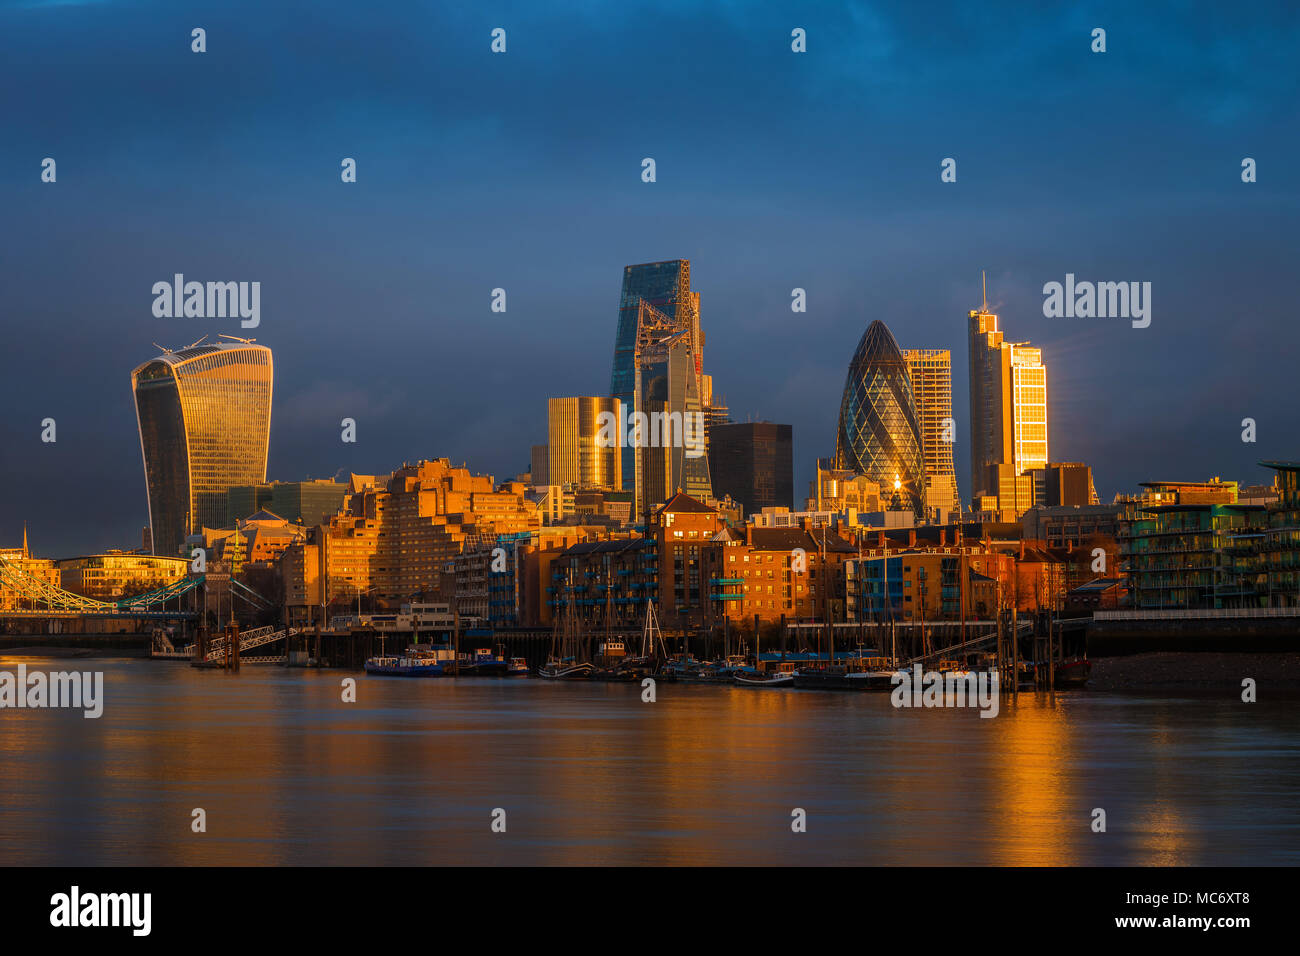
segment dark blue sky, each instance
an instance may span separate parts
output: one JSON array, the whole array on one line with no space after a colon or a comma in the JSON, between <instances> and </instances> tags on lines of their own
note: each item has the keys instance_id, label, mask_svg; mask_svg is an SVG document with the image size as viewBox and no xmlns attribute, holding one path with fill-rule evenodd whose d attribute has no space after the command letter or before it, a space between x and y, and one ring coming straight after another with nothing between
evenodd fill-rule
<instances>
[{"instance_id":1,"label":"dark blue sky","mask_svg":"<svg viewBox=\"0 0 1300 956\"><path fill-rule=\"evenodd\" d=\"M606 393L623 265L689 257L707 339L705 365L736 416L794 424L797 497L803 497L814 457L830 454L846 364L869 321L883 318L902 346L952 349L959 480L967 496L966 310L978 305L980 269L1009 337L1042 346L1048 367L1052 459L1091 462L1103 498L1155 478L1267 480L1257 458L1300 458L1296 381L1297 73L1300 19L1294 7L1169 4L692 3L376 4L296 3L0 2L0 272L3 288L0 544L17 542L24 519L43 557L135 545L148 516L128 373L163 345L239 330L237 322L153 318L151 284L171 277L262 282L262 326L249 334L275 349L276 375L269 478L387 471L404 461L443 455L503 479L527 467L529 445L543 441L547 396ZM1041 286L1070 272L1082 279L1153 282L1153 324L1141 331L1118 319L1044 319ZM358 419L358 444L339 442L341 417ZM808 314L790 313L790 289L808 289ZM339 182L342 157L358 159L358 184ZM208 53L190 53L190 29L206 28ZM940 183L940 160L957 158L958 182ZM508 53L490 53L490 30L507 29ZM38 181L44 156L57 159L58 183ZM42 418L57 419L58 443L40 443ZM1258 420L1258 444L1242 444L1240 421ZM1258 160L1258 183L1240 182L1244 156ZM508 312L490 313L490 291L507 289ZM792 28L807 30L808 53L790 52ZM1107 29L1107 53L1090 52L1090 31ZM658 182L640 182L644 156L656 158Z\"/></svg>"}]
</instances>

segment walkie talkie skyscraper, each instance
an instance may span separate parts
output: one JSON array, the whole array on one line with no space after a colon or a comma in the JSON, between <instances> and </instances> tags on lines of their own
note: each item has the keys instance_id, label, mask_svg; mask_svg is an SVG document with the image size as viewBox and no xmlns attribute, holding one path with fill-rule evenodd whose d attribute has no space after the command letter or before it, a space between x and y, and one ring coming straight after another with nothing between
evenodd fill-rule
<instances>
[{"instance_id":1,"label":"walkie talkie skyscraper","mask_svg":"<svg viewBox=\"0 0 1300 956\"><path fill-rule=\"evenodd\" d=\"M177 555L187 535L200 531L204 525L217 528L225 521L226 493L231 487L262 483L266 476L273 377L271 349L247 341L237 340L168 351L133 370L132 380L147 488L153 553Z\"/></svg>"}]
</instances>

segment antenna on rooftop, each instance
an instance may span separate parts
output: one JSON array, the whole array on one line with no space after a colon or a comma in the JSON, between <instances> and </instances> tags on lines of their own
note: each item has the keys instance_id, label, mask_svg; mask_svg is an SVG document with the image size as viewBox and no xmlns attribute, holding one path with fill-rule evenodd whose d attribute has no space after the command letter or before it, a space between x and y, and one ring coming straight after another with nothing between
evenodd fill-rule
<instances>
[{"instance_id":1,"label":"antenna on rooftop","mask_svg":"<svg viewBox=\"0 0 1300 956\"><path fill-rule=\"evenodd\" d=\"M195 348L204 341L207 337L206 333L205 335L200 338L200 339L193 343L186 348Z\"/></svg>"},{"instance_id":2,"label":"antenna on rooftop","mask_svg":"<svg viewBox=\"0 0 1300 956\"><path fill-rule=\"evenodd\" d=\"M236 336L225 334L219 334L219 337L225 338L240 342L244 344L253 344L257 339L247 338L243 338Z\"/></svg>"},{"instance_id":3,"label":"antenna on rooftop","mask_svg":"<svg viewBox=\"0 0 1300 956\"><path fill-rule=\"evenodd\" d=\"M160 345L154 341L153 345L161 352L169 355L172 351L171 349Z\"/></svg>"},{"instance_id":4,"label":"antenna on rooftop","mask_svg":"<svg viewBox=\"0 0 1300 956\"><path fill-rule=\"evenodd\" d=\"M982 297L983 299L982 312L986 314L988 313L987 304L986 274L983 269L981 273L982 279Z\"/></svg>"}]
</instances>

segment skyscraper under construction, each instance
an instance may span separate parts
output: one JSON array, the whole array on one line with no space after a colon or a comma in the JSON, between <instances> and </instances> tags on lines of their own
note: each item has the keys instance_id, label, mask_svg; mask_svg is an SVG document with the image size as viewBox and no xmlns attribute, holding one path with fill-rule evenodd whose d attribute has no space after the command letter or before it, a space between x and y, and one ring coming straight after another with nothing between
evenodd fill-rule
<instances>
[{"instance_id":1,"label":"skyscraper under construction","mask_svg":"<svg viewBox=\"0 0 1300 956\"><path fill-rule=\"evenodd\" d=\"M660 447L625 448L621 461L623 490L635 490L638 513L681 490L697 498L711 497L706 440L702 431L695 435L693 415L702 423L710 414L704 403L712 388L703 373L703 334L700 327L700 296L690 289L690 262L682 259L625 266L611 376L610 395L621 402L624 417L634 413L668 415L693 430L689 437L697 447L686 448L680 443L669 453Z\"/></svg>"}]
</instances>

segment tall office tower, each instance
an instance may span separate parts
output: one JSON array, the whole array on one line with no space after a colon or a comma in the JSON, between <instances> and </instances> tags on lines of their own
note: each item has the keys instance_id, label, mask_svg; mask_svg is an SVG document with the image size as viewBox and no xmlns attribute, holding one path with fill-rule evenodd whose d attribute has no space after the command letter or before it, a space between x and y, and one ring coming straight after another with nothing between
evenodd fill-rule
<instances>
[{"instance_id":1,"label":"tall office tower","mask_svg":"<svg viewBox=\"0 0 1300 956\"><path fill-rule=\"evenodd\" d=\"M1046 370L1042 362L1040 349L1029 347L1026 342L1010 345L1010 365L1012 376L1012 418L1014 430L1014 465L1018 476L1032 470L1046 467L1048 460L1048 432Z\"/></svg>"},{"instance_id":2,"label":"tall office tower","mask_svg":"<svg viewBox=\"0 0 1300 956\"><path fill-rule=\"evenodd\" d=\"M986 298L982 309L969 311L972 498L1000 495L1008 500L998 504L1001 509L1026 507L1019 483L1014 494L1009 493L1012 480L1047 465L1048 443L1046 372L1040 349L1030 347L1028 343L1007 343L998 327L998 317L988 311Z\"/></svg>"},{"instance_id":3,"label":"tall office tower","mask_svg":"<svg viewBox=\"0 0 1300 956\"><path fill-rule=\"evenodd\" d=\"M187 535L199 532L203 526L220 527L226 516L227 492L232 487L264 483L266 475L273 378L271 349L238 340L168 351L133 370L132 381L145 472L153 554L177 555Z\"/></svg>"},{"instance_id":4,"label":"tall office tower","mask_svg":"<svg viewBox=\"0 0 1300 956\"><path fill-rule=\"evenodd\" d=\"M620 446L616 441L612 447L604 447L599 440L602 426L601 415L611 416L614 423L620 422L618 399L598 397L548 398L548 452L547 485L575 485L578 491L618 491L622 489Z\"/></svg>"},{"instance_id":5,"label":"tall office tower","mask_svg":"<svg viewBox=\"0 0 1300 956\"><path fill-rule=\"evenodd\" d=\"M764 422L715 424L712 429L708 453L712 486L716 496L729 495L744 506L746 514L760 513L764 507L793 508L793 474L792 425Z\"/></svg>"},{"instance_id":6,"label":"tall office tower","mask_svg":"<svg viewBox=\"0 0 1300 956\"><path fill-rule=\"evenodd\" d=\"M1003 340L1003 334L998 328L998 316L989 312L986 300L981 309L969 311L969 366L971 465L971 492L973 499L994 493L991 487L990 466L1012 462L1014 457L1011 396L1010 349Z\"/></svg>"},{"instance_id":7,"label":"tall office tower","mask_svg":"<svg viewBox=\"0 0 1300 956\"><path fill-rule=\"evenodd\" d=\"M924 505L924 478L920 427L907 364L894 338L883 322L876 320L865 330L849 366L838 420L835 468L855 471L879 483L882 502L891 510L910 510L919 514Z\"/></svg>"},{"instance_id":8,"label":"tall office tower","mask_svg":"<svg viewBox=\"0 0 1300 956\"><path fill-rule=\"evenodd\" d=\"M625 266L612 368L610 395L622 401L625 414L636 407L636 380L638 361L642 350L671 335L686 334L692 351L692 373L695 379L694 389L708 423L716 419L711 409L711 381L706 386L702 358L705 338L700 325L700 296L690 290L690 264L686 259ZM624 490L634 489L636 466L634 456L624 455L622 462Z\"/></svg>"},{"instance_id":9,"label":"tall office tower","mask_svg":"<svg viewBox=\"0 0 1300 956\"><path fill-rule=\"evenodd\" d=\"M687 329L645 345L638 351L635 377L634 412L646 416L646 428L630 449L633 465L636 514L644 515L649 507L665 502L679 491L701 501L712 497L703 414L691 335Z\"/></svg>"},{"instance_id":10,"label":"tall office tower","mask_svg":"<svg viewBox=\"0 0 1300 956\"><path fill-rule=\"evenodd\" d=\"M903 352L908 365L913 395L917 409L921 431L922 455L925 474L925 503L927 511L938 509L944 512L957 512L961 510L953 459L953 440L955 436L955 423L952 417L951 370L951 354L949 350L930 350L910 349Z\"/></svg>"}]
</instances>

